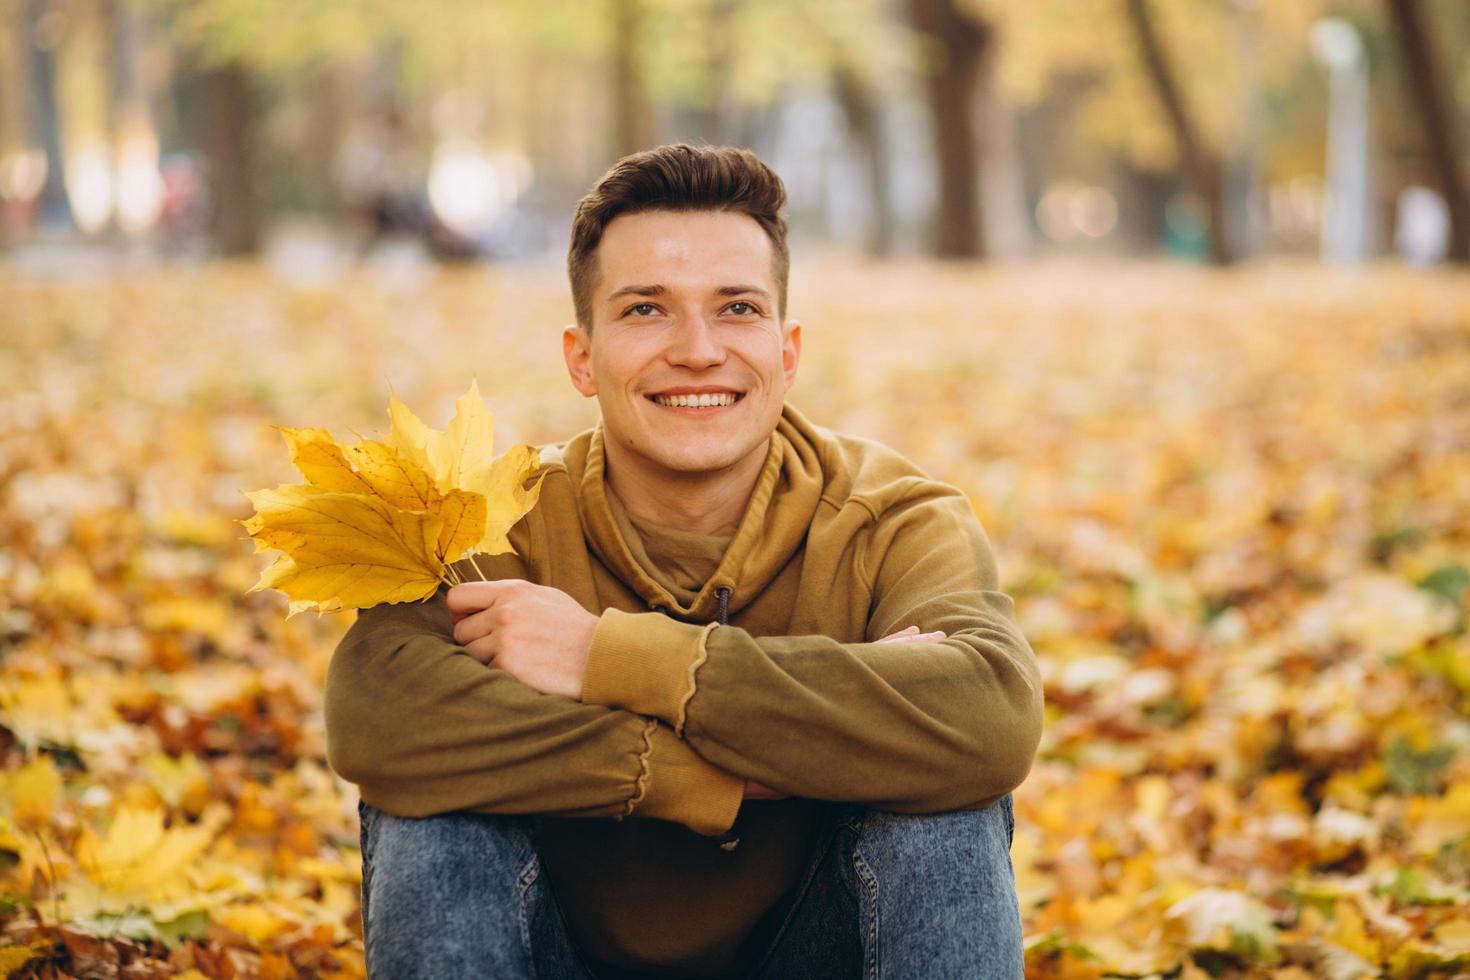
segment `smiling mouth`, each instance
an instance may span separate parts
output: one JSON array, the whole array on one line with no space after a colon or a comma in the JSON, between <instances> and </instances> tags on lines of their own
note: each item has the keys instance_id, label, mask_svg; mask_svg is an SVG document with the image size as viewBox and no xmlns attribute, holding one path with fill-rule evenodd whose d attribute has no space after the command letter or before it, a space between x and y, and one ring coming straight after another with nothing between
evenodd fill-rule
<instances>
[{"instance_id":1,"label":"smiling mouth","mask_svg":"<svg viewBox=\"0 0 1470 980\"><path fill-rule=\"evenodd\" d=\"M715 393L666 395L650 395L645 397L655 404L665 408L709 412L730 406L743 399L744 393L723 392Z\"/></svg>"}]
</instances>

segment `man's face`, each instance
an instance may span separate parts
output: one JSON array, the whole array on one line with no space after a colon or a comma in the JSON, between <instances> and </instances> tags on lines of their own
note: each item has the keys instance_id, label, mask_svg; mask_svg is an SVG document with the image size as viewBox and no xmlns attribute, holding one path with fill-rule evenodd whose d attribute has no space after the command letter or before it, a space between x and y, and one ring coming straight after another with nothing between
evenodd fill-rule
<instances>
[{"instance_id":1,"label":"man's face","mask_svg":"<svg viewBox=\"0 0 1470 980\"><path fill-rule=\"evenodd\" d=\"M782 326L776 304L772 243L760 225L746 214L717 211L648 211L618 216L607 225L597 249L598 274L592 293L593 330L569 326L564 334L564 353L574 386L585 395L598 397L610 452L656 476L717 474L763 458L800 360L800 326L794 320Z\"/></svg>"}]
</instances>

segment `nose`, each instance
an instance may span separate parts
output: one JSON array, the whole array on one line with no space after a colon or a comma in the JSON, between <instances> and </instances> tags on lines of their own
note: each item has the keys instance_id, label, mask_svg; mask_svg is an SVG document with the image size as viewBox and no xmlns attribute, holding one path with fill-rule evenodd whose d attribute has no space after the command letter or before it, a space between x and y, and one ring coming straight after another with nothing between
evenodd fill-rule
<instances>
[{"instance_id":1,"label":"nose","mask_svg":"<svg viewBox=\"0 0 1470 980\"><path fill-rule=\"evenodd\" d=\"M676 326L666 356L670 363L697 369L716 366L724 361L726 354L725 349L716 336L714 327L700 314L682 319Z\"/></svg>"}]
</instances>

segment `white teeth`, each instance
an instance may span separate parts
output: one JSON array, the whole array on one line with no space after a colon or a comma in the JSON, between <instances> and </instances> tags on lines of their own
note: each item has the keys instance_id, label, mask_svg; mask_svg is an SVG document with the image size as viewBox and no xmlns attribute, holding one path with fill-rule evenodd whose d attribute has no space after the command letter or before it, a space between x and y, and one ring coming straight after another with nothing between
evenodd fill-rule
<instances>
[{"instance_id":1,"label":"white teeth","mask_svg":"<svg viewBox=\"0 0 1470 980\"><path fill-rule=\"evenodd\" d=\"M654 396L654 400L660 404L671 407L723 407L734 403L738 397L733 393L723 393L713 394L705 393L696 395L691 394L667 396Z\"/></svg>"}]
</instances>

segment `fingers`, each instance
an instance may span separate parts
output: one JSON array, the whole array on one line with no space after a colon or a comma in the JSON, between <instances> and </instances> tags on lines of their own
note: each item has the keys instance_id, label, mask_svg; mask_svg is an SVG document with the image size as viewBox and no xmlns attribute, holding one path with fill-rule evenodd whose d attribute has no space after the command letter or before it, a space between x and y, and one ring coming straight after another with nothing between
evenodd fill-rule
<instances>
[{"instance_id":1,"label":"fingers","mask_svg":"<svg viewBox=\"0 0 1470 980\"><path fill-rule=\"evenodd\" d=\"M516 578L503 580L468 582L452 586L446 594L446 602L451 613L459 616L489 608L499 596L509 589L515 588L524 583Z\"/></svg>"},{"instance_id":2,"label":"fingers","mask_svg":"<svg viewBox=\"0 0 1470 980\"><path fill-rule=\"evenodd\" d=\"M912 625L902 630L884 637L876 642L880 643L887 642L901 643L908 642L930 642L947 638L947 634L942 629L925 633L918 632L918 627Z\"/></svg>"},{"instance_id":3,"label":"fingers","mask_svg":"<svg viewBox=\"0 0 1470 980\"><path fill-rule=\"evenodd\" d=\"M492 636L485 636L463 646L465 653L473 659L486 666L490 666L498 653Z\"/></svg>"},{"instance_id":4,"label":"fingers","mask_svg":"<svg viewBox=\"0 0 1470 980\"><path fill-rule=\"evenodd\" d=\"M787 794L781 793L753 780L746 780L744 795L747 799L766 800L781 799L786 798Z\"/></svg>"},{"instance_id":5,"label":"fingers","mask_svg":"<svg viewBox=\"0 0 1470 980\"><path fill-rule=\"evenodd\" d=\"M462 645L467 645L492 633L499 617L499 611L492 607L473 612L466 612L457 617L452 633L455 642Z\"/></svg>"}]
</instances>

